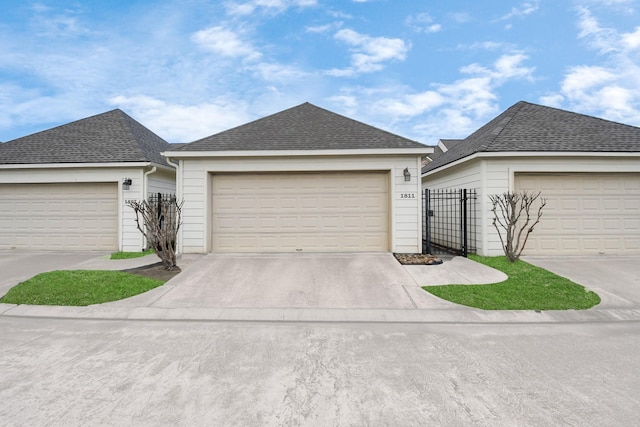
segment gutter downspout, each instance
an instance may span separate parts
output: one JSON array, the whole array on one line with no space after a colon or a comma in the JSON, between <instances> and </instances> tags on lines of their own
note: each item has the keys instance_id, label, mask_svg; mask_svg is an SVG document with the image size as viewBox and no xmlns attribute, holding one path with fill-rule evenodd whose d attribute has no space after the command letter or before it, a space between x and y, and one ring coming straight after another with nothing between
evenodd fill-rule
<instances>
[{"instance_id":1,"label":"gutter downspout","mask_svg":"<svg viewBox=\"0 0 640 427\"><path fill-rule=\"evenodd\" d=\"M157 171L157 167L153 165L152 169L144 173L143 180L143 188L142 195L143 199L146 199L147 195L148 181L148 175L155 173Z\"/></svg>"},{"instance_id":2,"label":"gutter downspout","mask_svg":"<svg viewBox=\"0 0 640 427\"><path fill-rule=\"evenodd\" d=\"M158 167L154 166L148 171L143 174L142 196L142 200L146 200L147 196L148 186L148 176L156 172ZM143 249L146 249L147 245L148 242L147 242L145 237L143 235Z\"/></svg>"},{"instance_id":3,"label":"gutter downspout","mask_svg":"<svg viewBox=\"0 0 640 427\"><path fill-rule=\"evenodd\" d=\"M179 163L174 163L168 156L164 156L167 163L175 168L176 173L175 177L176 187L176 196L177 200L182 200L180 199L182 191L180 178L179 173L180 169L179 168ZM182 233L183 229L181 228L179 232L177 246L177 254L181 255L182 251Z\"/></svg>"},{"instance_id":4,"label":"gutter downspout","mask_svg":"<svg viewBox=\"0 0 640 427\"><path fill-rule=\"evenodd\" d=\"M165 157L165 161L170 165L174 167L176 170L177 172L179 164L172 162L170 158L169 157Z\"/></svg>"}]
</instances>

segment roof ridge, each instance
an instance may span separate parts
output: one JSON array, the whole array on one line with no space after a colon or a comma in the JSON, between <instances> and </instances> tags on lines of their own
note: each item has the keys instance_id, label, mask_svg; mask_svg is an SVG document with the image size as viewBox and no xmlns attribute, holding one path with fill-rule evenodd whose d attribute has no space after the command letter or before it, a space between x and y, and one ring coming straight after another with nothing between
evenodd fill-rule
<instances>
[{"instance_id":1,"label":"roof ridge","mask_svg":"<svg viewBox=\"0 0 640 427\"><path fill-rule=\"evenodd\" d=\"M505 130L506 128L523 108L525 104L534 105L523 101L519 101L510 107L506 110L500 115L496 117L504 116L500 123L491 134L492 136L486 144L482 144L479 146L485 148L478 151L486 151L498 138ZM508 111L511 114L507 114Z\"/></svg>"},{"instance_id":2,"label":"roof ridge","mask_svg":"<svg viewBox=\"0 0 640 427\"><path fill-rule=\"evenodd\" d=\"M80 122L91 119L111 113L118 111L123 112L118 108L116 108L105 112L93 114L93 115L57 125L53 127L45 129L29 134L21 136L5 142L3 143L7 143L20 140L20 139L28 137L33 137L43 133L53 131L58 129L75 123Z\"/></svg>"},{"instance_id":3,"label":"roof ridge","mask_svg":"<svg viewBox=\"0 0 640 427\"><path fill-rule=\"evenodd\" d=\"M117 108L114 112L120 113L118 119L123 127L129 135L132 141L134 141L136 150L142 159L147 157L147 153L142 149L141 144L135 133L132 128L132 121L136 121L123 111Z\"/></svg>"},{"instance_id":4,"label":"roof ridge","mask_svg":"<svg viewBox=\"0 0 640 427\"><path fill-rule=\"evenodd\" d=\"M360 124L369 127L374 128L387 134L394 137L398 137L399 135L393 133L387 130L371 125L359 120L357 120L321 107L320 107L308 102L306 102L300 105L307 104L315 108L325 111L329 113L343 118ZM413 140L405 137L401 137L409 141L420 143L419 141Z\"/></svg>"},{"instance_id":5,"label":"roof ridge","mask_svg":"<svg viewBox=\"0 0 640 427\"><path fill-rule=\"evenodd\" d=\"M415 148L425 144L392 133L388 131L304 101L304 103L197 140L176 149L176 151L273 150L315 150L326 149Z\"/></svg>"}]
</instances>

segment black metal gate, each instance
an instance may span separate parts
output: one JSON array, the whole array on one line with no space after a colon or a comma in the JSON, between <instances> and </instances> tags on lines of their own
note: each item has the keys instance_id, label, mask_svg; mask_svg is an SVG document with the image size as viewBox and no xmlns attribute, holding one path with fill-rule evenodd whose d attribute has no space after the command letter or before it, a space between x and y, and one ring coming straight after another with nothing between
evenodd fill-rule
<instances>
[{"instance_id":1,"label":"black metal gate","mask_svg":"<svg viewBox=\"0 0 640 427\"><path fill-rule=\"evenodd\" d=\"M476 223L477 213L476 209L477 191L473 189L439 189L433 190L425 189L423 196L423 243L422 251L429 254L448 253L465 256L476 251Z\"/></svg>"}]
</instances>

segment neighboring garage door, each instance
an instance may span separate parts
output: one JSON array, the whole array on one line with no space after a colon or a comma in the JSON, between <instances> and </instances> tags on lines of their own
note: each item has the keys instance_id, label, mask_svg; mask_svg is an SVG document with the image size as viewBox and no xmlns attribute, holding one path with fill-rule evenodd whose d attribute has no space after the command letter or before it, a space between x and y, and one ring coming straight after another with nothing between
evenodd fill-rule
<instances>
[{"instance_id":1,"label":"neighboring garage door","mask_svg":"<svg viewBox=\"0 0 640 427\"><path fill-rule=\"evenodd\" d=\"M40 250L117 250L118 209L117 183L57 183L55 184L0 184L0 248L6 249L10 248Z\"/></svg>"},{"instance_id":2,"label":"neighboring garage door","mask_svg":"<svg viewBox=\"0 0 640 427\"><path fill-rule=\"evenodd\" d=\"M548 199L541 221L529 238L524 253L529 254L572 254L571 255L604 253L609 254L640 254L640 173L589 173L575 174L517 174L515 178L515 189L519 191L526 190L530 192L542 191L542 195Z\"/></svg>"},{"instance_id":3,"label":"neighboring garage door","mask_svg":"<svg viewBox=\"0 0 640 427\"><path fill-rule=\"evenodd\" d=\"M318 252L341 251L387 251L389 247L389 186L388 172L346 172L342 173L326 172L328 173L226 174L212 176L212 252L277 252L300 251Z\"/></svg>"}]
</instances>

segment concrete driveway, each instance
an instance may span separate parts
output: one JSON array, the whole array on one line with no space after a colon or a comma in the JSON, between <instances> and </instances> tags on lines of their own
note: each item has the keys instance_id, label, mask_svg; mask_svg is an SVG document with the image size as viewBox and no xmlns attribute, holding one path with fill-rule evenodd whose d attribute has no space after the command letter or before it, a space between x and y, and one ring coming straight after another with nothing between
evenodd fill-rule
<instances>
[{"instance_id":1,"label":"concrete driveway","mask_svg":"<svg viewBox=\"0 0 640 427\"><path fill-rule=\"evenodd\" d=\"M230 308L372 308L414 309L426 305L439 303L439 299L421 290L416 282L390 253L363 254L253 254L249 255L209 254L194 262L184 271L155 292L150 292L124 304L134 303L157 308L213 307Z\"/></svg>"},{"instance_id":2,"label":"concrete driveway","mask_svg":"<svg viewBox=\"0 0 640 427\"><path fill-rule=\"evenodd\" d=\"M474 283L470 277L475 275L475 283L490 283L507 278L501 273L466 259L459 259L435 266L401 266L391 253L314 254L210 254L193 261L188 254L184 256L191 263L186 270L160 288L110 305L119 306L162 308L253 308L379 309L449 309L456 305L436 297L422 290L421 286L440 283L449 279L449 283Z\"/></svg>"},{"instance_id":3,"label":"concrete driveway","mask_svg":"<svg viewBox=\"0 0 640 427\"><path fill-rule=\"evenodd\" d=\"M554 273L567 278L597 293L602 298L598 308L627 308L640 306L640 256L621 256L599 255L597 256L558 256L552 257L532 256L522 257L525 261L548 270Z\"/></svg>"}]
</instances>

